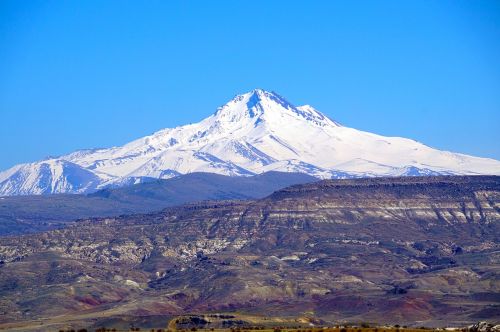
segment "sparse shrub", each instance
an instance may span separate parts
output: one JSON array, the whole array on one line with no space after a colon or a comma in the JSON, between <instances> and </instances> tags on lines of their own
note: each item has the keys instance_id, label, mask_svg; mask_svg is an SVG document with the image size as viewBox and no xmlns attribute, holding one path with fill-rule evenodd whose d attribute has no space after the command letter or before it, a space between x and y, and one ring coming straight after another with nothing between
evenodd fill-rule
<instances>
[{"instance_id":1,"label":"sparse shrub","mask_svg":"<svg viewBox=\"0 0 500 332\"><path fill-rule=\"evenodd\" d=\"M340 332L347 332L347 329L346 328L342 328L341 327Z\"/></svg>"},{"instance_id":2,"label":"sparse shrub","mask_svg":"<svg viewBox=\"0 0 500 332\"><path fill-rule=\"evenodd\" d=\"M83 328L84 329L80 329L76 332L87 332L87 329Z\"/></svg>"}]
</instances>

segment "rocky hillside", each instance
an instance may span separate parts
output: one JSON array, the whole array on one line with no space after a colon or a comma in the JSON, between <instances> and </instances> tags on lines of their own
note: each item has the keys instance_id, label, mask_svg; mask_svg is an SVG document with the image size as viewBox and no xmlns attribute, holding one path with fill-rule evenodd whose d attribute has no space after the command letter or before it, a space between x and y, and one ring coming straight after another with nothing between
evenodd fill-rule
<instances>
[{"instance_id":1,"label":"rocky hillside","mask_svg":"<svg viewBox=\"0 0 500 332\"><path fill-rule=\"evenodd\" d=\"M464 324L482 319L497 319L500 295L500 177L490 176L464 177L388 178L349 180L329 180L286 188L258 201L213 201L166 209L160 213L85 220L67 228L29 236L0 238L0 307L4 312L0 319L4 327L13 322L39 320L54 327L77 322L90 325L151 317L166 317L188 313L217 312L243 312L256 315L313 317L327 322L360 321L422 325Z\"/></svg>"}]
</instances>

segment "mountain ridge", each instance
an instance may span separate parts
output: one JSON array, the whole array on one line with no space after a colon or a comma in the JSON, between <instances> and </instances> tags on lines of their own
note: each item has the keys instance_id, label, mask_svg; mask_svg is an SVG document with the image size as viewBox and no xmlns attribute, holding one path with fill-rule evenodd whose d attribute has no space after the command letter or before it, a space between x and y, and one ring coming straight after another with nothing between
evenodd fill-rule
<instances>
[{"instance_id":1,"label":"mountain ridge","mask_svg":"<svg viewBox=\"0 0 500 332\"><path fill-rule=\"evenodd\" d=\"M191 173L168 179L152 179L148 182L116 188L109 187L89 194L62 194L0 197L0 236L35 232L64 227L73 224L76 219L92 217L104 217L128 214L147 213L161 210L167 207L197 201L213 200L250 199L262 198L281 188L295 184L313 182L319 180L306 174L292 173L269 172L247 177L240 177L234 178L212 173Z\"/></svg>"},{"instance_id":2,"label":"mountain ridge","mask_svg":"<svg viewBox=\"0 0 500 332\"><path fill-rule=\"evenodd\" d=\"M16 195L58 193L89 193L103 188L143 182L149 178L167 178L194 172L205 172L235 176L248 176L269 171L299 172L322 178L345 178L382 176L447 175L487 174L500 175L500 161L433 149L414 140L397 137L386 137L343 126L309 105L295 106L277 93L257 89L238 95L224 105L218 108L214 114L197 123L161 130L118 147L80 150L60 157L37 162L18 165L0 173L0 195Z\"/></svg>"}]
</instances>

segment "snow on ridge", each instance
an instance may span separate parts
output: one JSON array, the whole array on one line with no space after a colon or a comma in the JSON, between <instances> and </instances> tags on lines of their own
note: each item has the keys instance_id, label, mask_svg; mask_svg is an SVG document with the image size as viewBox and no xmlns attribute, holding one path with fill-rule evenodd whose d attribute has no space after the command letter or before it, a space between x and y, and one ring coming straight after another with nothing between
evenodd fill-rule
<instances>
[{"instance_id":1,"label":"snow on ridge","mask_svg":"<svg viewBox=\"0 0 500 332\"><path fill-rule=\"evenodd\" d=\"M89 192L107 186L119 186L148 180L152 178L165 178L192 172L207 172L235 176L247 176L268 171L302 172L321 178L336 178L386 176L409 176L451 174L500 174L500 161L437 150L413 140L399 137L387 137L343 126L309 105L295 106L277 93L256 89L236 96L210 116L197 123L160 130L119 147L81 150L59 157L33 163L17 165L0 173L0 195Z\"/></svg>"},{"instance_id":2,"label":"snow on ridge","mask_svg":"<svg viewBox=\"0 0 500 332\"><path fill-rule=\"evenodd\" d=\"M1 195L22 195L35 194L58 193L66 192L81 193L95 190L102 180L94 173L76 164L67 161L56 159L50 159L39 162L24 164L16 166L8 171L10 173L8 177L1 176L0 191Z\"/></svg>"}]
</instances>

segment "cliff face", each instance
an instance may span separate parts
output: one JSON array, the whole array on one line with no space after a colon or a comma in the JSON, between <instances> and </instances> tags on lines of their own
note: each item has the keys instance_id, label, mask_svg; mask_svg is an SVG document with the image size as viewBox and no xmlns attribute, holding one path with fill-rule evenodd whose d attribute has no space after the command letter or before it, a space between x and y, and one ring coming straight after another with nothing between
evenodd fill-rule
<instances>
[{"instance_id":1,"label":"cliff face","mask_svg":"<svg viewBox=\"0 0 500 332\"><path fill-rule=\"evenodd\" d=\"M167 209L159 213L82 221L69 228L29 236L0 238L0 283L1 305L9 314L0 319L4 322L50 316L54 312L73 314L83 309L100 317L123 315L164 315L191 312L236 311L279 316L313 316L324 320L377 321L381 323L460 323L495 317L500 293L498 277L500 258L500 177L434 177L326 181L289 187L258 201L205 202Z\"/></svg>"}]
</instances>

